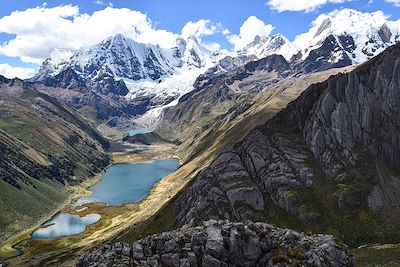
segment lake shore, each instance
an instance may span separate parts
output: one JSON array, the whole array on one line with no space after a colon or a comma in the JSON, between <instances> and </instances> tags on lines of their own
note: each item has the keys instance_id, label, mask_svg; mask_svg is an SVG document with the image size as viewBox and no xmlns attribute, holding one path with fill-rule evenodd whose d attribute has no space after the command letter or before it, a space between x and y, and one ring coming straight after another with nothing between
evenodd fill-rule
<instances>
[{"instance_id":1,"label":"lake shore","mask_svg":"<svg viewBox=\"0 0 400 267\"><path fill-rule=\"evenodd\" d=\"M14 247L23 241L31 238L31 234L37 229L41 227L44 223L54 217L57 213L61 212L69 207L80 198L91 194L88 188L89 188L100 181L102 176L107 168L113 164L109 164L105 169L91 178L78 185L71 186L66 189L68 196L66 200L59 204L58 207L48 214L41 220L33 226L11 237L0 244L0 260L5 261L11 258L19 256L19 253Z\"/></svg>"},{"instance_id":2,"label":"lake shore","mask_svg":"<svg viewBox=\"0 0 400 267\"><path fill-rule=\"evenodd\" d=\"M182 180L188 172L181 168L174 173L165 177L153 186L149 194L144 199L137 203L125 204L119 207L110 207L100 203L82 205L82 207L74 207L71 203L82 197L90 194L88 188L98 182L104 172L78 186L71 188L71 193L69 199L61 205L59 210L44 220L43 223L52 217L58 212L66 212L77 215L82 216L92 213L96 213L100 215L102 219L98 222L89 226L86 232L68 237L45 240L29 240L33 231L38 228L41 224L28 230L6 243L5 247L10 251L15 250L12 247L24 240L22 247L25 253L23 256L11 258L6 262L11 266L23 266L29 264L41 265L49 259L56 259L58 266L71 266L77 259L80 254L96 245L100 244L117 233L137 223L145 220L153 214L173 196L172 188L177 192L181 190L186 183ZM171 144L157 144L146 146L128 144L129 149L118 152L112 152L113 161L112 164L119 163L133 163L152 160L175 159L181 162L175 154L176 146ZM62 255L68 255L68 259L65 263L61 263L57 260L65 257ZM119 143L115 139L111 142Z\"/></svg>"}]
</instances>

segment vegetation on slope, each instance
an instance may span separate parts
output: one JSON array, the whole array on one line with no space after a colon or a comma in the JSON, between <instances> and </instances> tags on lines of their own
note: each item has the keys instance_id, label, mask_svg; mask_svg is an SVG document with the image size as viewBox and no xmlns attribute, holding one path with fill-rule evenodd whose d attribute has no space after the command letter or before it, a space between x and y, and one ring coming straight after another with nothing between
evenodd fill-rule
<instances>
[{"instance_id":1,"label":"vegetation on slope","mask_svg":"<svg viewBox=\"0 0 400 267\"><path fill-rule=\"evenodd\" d=\"M0 220L0 241L4 241L12 235L33 226L53 213L67 200L69 195L68 186L78 184L99 172L109 163L109 157L104 153L104 148L108 146L108 141L82 119L75 111L52 98L36 91L20 80L9 80L0 76L0 193L0 207L1 211Z\"/></svg>"}]
</instances>

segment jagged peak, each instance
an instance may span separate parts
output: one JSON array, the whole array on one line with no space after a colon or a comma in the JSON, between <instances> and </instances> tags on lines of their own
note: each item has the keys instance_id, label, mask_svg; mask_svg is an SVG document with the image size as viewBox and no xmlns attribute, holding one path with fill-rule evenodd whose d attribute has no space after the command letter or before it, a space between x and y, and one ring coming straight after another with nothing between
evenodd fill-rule
<instances>
[{"instance_id":1,"label":"jagged peak","mask_svg":"<svg viewBox=\"0 0 400 267\"><path fill-rule=\"evenodd\" d=\"M310 45L315 45L321 42L330 35L340 36L343 35L354 35L358 36L363 35L365 36L370 35L377 31L383 24L387 23L387 18L382 11L378 11L370 13L357 11L352 9L341 9L339 10L335 10L327 14L321 14L313 21L312 26L308 32L299 35L294 42L294 45L300 49L304 49Z\"/></svg>"},{"instance_id":2,"label":"jagged peak","mask_svg":"<svg viewBox=\"0 0 400 267\"><path fill-rule=\"evenodd\" d=\"M185 41L189 42L193 42L197 44L200 44L199 40L195 35L191 35L185 39L187 40Z\"/></svg>"},{"instance_id":3,"label":"jagged peak","mask_svg":"<svg viewBox=\"0 0 400 267\"><path fill-rule=\"evenodd\" d=\"M257 35L252 42L247 45L242 49L238 53L239 56L248 56L253 55L260 59L267 56L272 54L276 54L284 56L287 61L296 53L292 46L290 41L286 37L281 34L276 34L271 36L268 35L262 36Z\"/></svg>"}]
</instances>

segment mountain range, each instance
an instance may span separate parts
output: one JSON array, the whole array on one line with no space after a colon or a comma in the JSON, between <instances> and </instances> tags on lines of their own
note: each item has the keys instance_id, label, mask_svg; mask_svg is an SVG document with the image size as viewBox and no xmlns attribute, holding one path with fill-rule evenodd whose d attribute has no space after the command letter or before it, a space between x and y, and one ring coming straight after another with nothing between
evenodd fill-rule
<instances>
[{"instance_id":1,"label":"mountain range","mask_svg":"<svg viewBox=\"0 0 400 267\"><path fill-rule=\"evenodd\" d=\"M156 118L161 114L160 107L175 105L181 96L193 90L193 85L197 77L206 72L216 75L233 69L251 61L271 55L282 55L289 64L293 65L296 73L307 73L362 63L378 54L399 40L400 25L396 22L385 20L378 13L364 13L349 9L341 9L317 18L308 32L300 35L292 42L280 34L272 36L256 36L254 40L242 49L234 53L223 51L210 51L194 36L184 39L180 37L176 39L174 47L167 49L158 46L138 43L120 34L108 38L96 45L74 52L56 49L43 64L37 74L30 81L39 82L47 86L78 91L81 99L87 99L86 104L92 103L95 110L94 119L107 120L117 113L121 113L129 117L137 117L151 110L145 120L157 122ZM118 102L118 109L111 105L111 111L100 110L92 98L87 96L88 92L96 94L96 98L107 98L105 102L113 100ZM65 99L79 108L80 104L74 103L74 97L66 97L66 92L52 92L53 96Z\"/></svg>"},{"instance_id":2,"label":"mountain range","mask_svg":"<svg viewBox=\"0 0 400 267\"><path fill-rule=\"evenodd\" d=\"M259 36L238 51L211 51L198 37L177 38L172 48L140 43L119 34L109 37L95 45L74 51L56 48L32 79L26 80L0 78L0 149L7 152L0 155L0 205L6 216L0 217L1 238L6 239L19 230L29 228L56 210L70 195L69 190L105 169L111 160L154 159L176 157L181 164L178 170L157 184L141 202L115 207L98 205L67 208L74 212L101 213L102 221L88 227L88 231L68 239L28 241L29 249L26 257L17 258L15 262L20 264L92 266L96 265L181 266L269 265L274 266L354 266L350 252L373 243L399 243L400 187L399 179L400 139L400 22L388 21L380 12L366 13L344 8L318 17L307 31L291 41L283 35ZM149 128L134 136L128 136L126 129ZM267 223L294 230L278 228ZM25 204L31 199L31 207Z\"/></svg>"}]
</instances>

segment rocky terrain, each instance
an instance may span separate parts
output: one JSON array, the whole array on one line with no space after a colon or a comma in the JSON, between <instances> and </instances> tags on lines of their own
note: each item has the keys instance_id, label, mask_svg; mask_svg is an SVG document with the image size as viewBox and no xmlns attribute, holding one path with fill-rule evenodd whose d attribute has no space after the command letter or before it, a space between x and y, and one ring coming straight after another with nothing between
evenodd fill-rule
<instances>
[{"instance_id":1,"label":"rocky terrain","mask_svg":"<svg viewBox=\"0 0 400 267\"><path fill-rule=\"evenodd\" d=\"M364 64L347 74L340 74L331 78L324 82L312 86L271 120L254 130L242 141L220 153L211 166L200 174L178 202L177 224L196 224L211 218L217 218L242 221L248 219L259 221L270 221L298 228L332 232L348 243L355 246L370 242L398 241L396 222L400 202L397 163L400 155L398 141L399 132L398 119L400 98L398 92L400 79L398 59L400 55L400 46L396 45L388 49L379 56Z\"/></svg>"},{"instance_id":2,"label":"rocky terrain","mask_svg":"<svg viewBox=\"0 0 400 267\"><path fill-rule=\"evenodd\" d=\"M336 243L332 237L327 235L318 235L308 236L291 230L277 228L268 224L247 222L243 223L234 223L227 221L211 221L205 222L200 226L190 228L186 227L173 231L151 236L135 242L131 245L125 243L107 244L100 249L82 257L76 265L80 267L89 266L289 266L353 266L353 260L351 256L343 246Z\"/></svg>"},{"instance_id":3,"label":"rocky terrain","mask_svg":"<svg viewBox=\"0 0 400 267\"><path fill-rule=\"evenodd\" d=\"M162 48L158 46L138 43L120 34L105 39L96 45L74 52L56 49L42 65L37 74L30 80L39 89L46 88L44 92L67 102L83 112L90 106L93 114L83 113L91 115L92 119L101 121L114 117L133 117L143 115L148 109L168 104L182 94L190 91L195 78L203 71L215 64L217 56L199 43L196 37L192 36L186 39L178 37L173 48Z\"/></svg>"},{"instance_id":4,"label":"rocky terrain","mask_svg":"<svg viewBox=\"0 0 400 267\"><path fill-rule=\"evenodd\" d=\"M152 127L159 122L158 117L164 106L173 106L182 95L192 91L198 91L199 85L195 80L213 79L227 72L231 72L247 63L274 55L280 55L288 62L295 73L310 73L362 63L372 58L399 41L399 24L384 17L379 12L365 13L349 9L342 9L318 16L308 31L300 35L292 42L280 34L272 36L258 36L241 50L230 53L223 51L209 51L194 35L187 38L178 37L173 47L165 48L153 45L139 43L120 34L112 36L93 46L74 51L56 49L42 65L38 73L31 80L40 89L46 87L44 92L70 104L95 121L103 122L113 118L134 119L146 115L140 123Z\"/></svg>"},{"instance_id":5,"label":"rocky terrain","mask_svg":"<svg viewBox=\"0 0 400 267\"><path fill-rule=\"evenodd\" d=\"M0 76L0 151L0 186L1 190L0 199L1 214L0 221L0 240L4 241L10 235L35 224L41 219L57 209L68 197L67 186L78 184L100 172L110 161L104 150L108 146L108 142L95 130L72 108L64 105L52 98L33 89L26 83L17 79L10 80Z\"/></svg>"},{"instance_id":6,"label":"rocky terrain","mask_svg":"<svg viewBox=\"0 0 400 267\"><path fill-rule=\"evenodd\" d=\"M242 123L243 129L249 129L265 122L259 113L261 106L278 96L282 96L288 100L280 106L275 106L278 110L286 106L287 102L295 99L299 94L292 95L291 91L304 90L309 85L326 79L330 76L344 70L339 68L327 68L331 70L306 73L299 72L299 67L288 62L282 55L271 55L262 59L249 62L241 66L236 65L238 59L241 63L244 58L225 58L227 67L223 68L218 65L198 77L194 85L194 90L182 96L177 105L165 108L161 115L161 119L156 129L164 136L182 143L179 150L182 159L192 159L209 148L213 143L217 135L225 131L220 128L236 125L236 121L242 120L242 117L248 117L246 124ZM232 134L228 137L233 143L238 142L243 135ZM271 113L273 107L264 108L264 113ZM258 120L249 118L258 113ZM235 132L241 132L240 128Z\"/></svg>"},{"instance_id":7,"label":"rocky terrain","mask_svg":"<svg viewBox=\"0 0 400 267\"><path fill-rule=\"evenodd\" d=\"M113 127L118 126L119 120L153 126L158 123L158 131L141 137L127 137L124 141L145 144L173 142L180 145L176 153L183 162L191 164L183 171L186 177L195 177L177 196L168 196L170 202L159 211L152 206L152 212L166 221L160 228L181 229L140 240L131 245L123 244L108 245L81 258L79 266L113 265L265 265L352 266L352 261L348 254L328 236L307 236L260 223L243 222L248 220L266 222L307 232L329 233L353 247L373 242L400 242L399 225L400 188L398 163L400 155L399 106L399 65L400 47L390 47L378 57L374 57L399 40L398 24L381 18L378 13L365 13L344 9L320 16L313 23L311 29L291 43L283 35L258 36L242 50L218 61L221 52L210 52L194 37L176 39L175 46L168 49L136 42L118 34L96 45L73 52L57 50L44 63L39 72L29 83L16 80L1 79L1 101L6 108L0 111L0 148L7 152L0 160L2 170L0 185L6 193L0 196L0 206L9 219L0 218L0 226L6 229L4 236L28 226L66 199L65 187L79 183L102 169L109 161L103 149L108 143L80 117L74 108L89 121ZM341 72L339 68L368 61L350 73L344 72L323 82L329 75ZM125 237L135 228L135 224L115 236ZM243 223L215 222L202 223L210 219L227 220ZM316 82L295 101L286 107L288 102L297 98L309 85ZM13 219L22 224L11 227ZM35 196L28 207L29 196ZM165 210L171 213L163 217Z\"/></svg>"}]
</instances>

